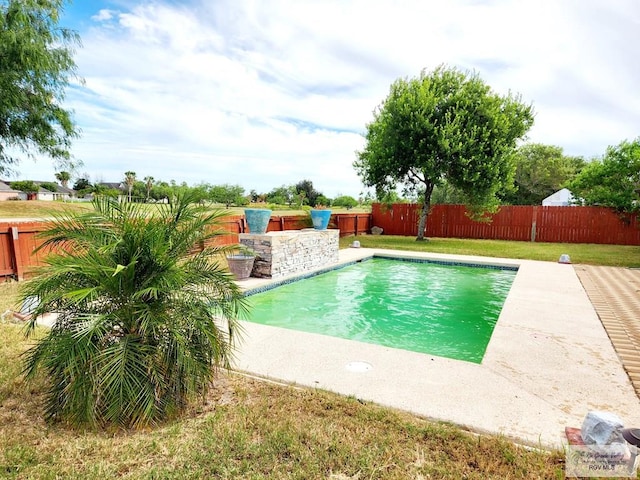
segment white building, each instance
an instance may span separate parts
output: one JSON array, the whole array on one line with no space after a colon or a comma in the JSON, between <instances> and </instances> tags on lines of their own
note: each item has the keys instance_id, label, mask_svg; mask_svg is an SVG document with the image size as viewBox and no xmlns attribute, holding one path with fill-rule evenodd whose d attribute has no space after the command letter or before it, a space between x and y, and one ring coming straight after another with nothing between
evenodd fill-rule
<instances>
[{"instance_id":1,"label":"white building","mask_svg":"<svg viewBox=\"0 0 640 480\"><path fill-rule=\"evenodd\" d=\"M566 188L563 188L542 200L542 206L566 206L575 205L576 200L571 191Z\"/></svg>"}]
</instances>

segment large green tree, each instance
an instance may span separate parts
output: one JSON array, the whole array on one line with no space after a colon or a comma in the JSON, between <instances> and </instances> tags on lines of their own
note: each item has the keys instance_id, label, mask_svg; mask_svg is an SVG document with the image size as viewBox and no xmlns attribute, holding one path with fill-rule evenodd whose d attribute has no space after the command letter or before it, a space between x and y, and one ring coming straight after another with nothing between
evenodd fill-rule
<instances>
[{"instance_id":1,"label":"large green tree","mask_svg":"<svg viewBox=\"0 0 640 480\"><path fill-rule=\"evenodd\" d=\"M316 206L318 196L323 195L314 188L312 180L304 179L297 183L295 186L296 193L303 202L300 202L309 205L313 207Z\"/></svg>"},{"instance_id":2,"label":"large green tree","mask_svg":"<svg viewBox=\"0 0 640 480\"><path fill-rule=\"evenodd\" d=\"M243 295L220 256L232 246L219 247L212 245L212 238L226 233L220 225L221 213L203 210L188 195L169 205L162 205L150 215L144 205L102 197L93 202L94 211L60 215L44 234L47 239L42 248L51 247L55 253L47 256L40 275L24 285L23 299L38 298L33 317L51 312L59 314L55 323L26 354L26 372L30 377L40 368L45 370L50 386L46 395L46 417L81 424L138 427L156 423L181 410L189 400L202 397L212 382L216 367L228 364L238 326L237 321L246 308ZM196 245L206 245L199 254L192 251ZM33 332L36 320L30 320L29 332Z\"/></svg>"},{"instance_id":3,"label":"large green tree","mask_svg":"<svg viewBox=\"0 0 640 480\"><path fill-rule=\"evenodd\" d=\"M507 190L501 197L507 203L518 205L540 205L543 199L562 188L579 173L586 163L581 157L565 156L562 147L535 143L529 143L518 147L513 158L515 164L514 189Z\"/></svg>"},{"instance_id":4,"label":"large green tree","mask_svg":"<svg viewBox=\"0 0 640 480\"><path fill-rule=\"evenodd\" d=\"M404 186L405 192L419 195L422 206L417 239L423 240L434 187L445 180L462 192L472 212L494 211L499 204L495 194L513 180L513 166L511 159L517 140L524 136L533 123L533 109L514 95L501 96L493 92L476 73L463 72L455 68L441 66L430 72L423 71L418 78L396 80L391 86L389 95L375 111L373 121L367 125L366 143L354 165L364 184L375 188L379 198L400 186Z\"/></svg>"},{"instance_id":5,"label":"large green tree","mask_svg":"<svg viewBox=\"0 0 640 480\"><path fill-rule=\"evenodd\" d=\"M608 147L602 159L596 159L589 163L567 186L573 193L575 197L580 198L588 205L600 205L610 207L622 212L632 213L640 210L640 136L633 141L623 141L619 145Z\"/></svg>"},{"instance_id":6,"label":"large green tree","mask_svg":"<svg viewBox=\"0 0 640 480\"><path fill-rule=\"evenodd\" d=\"M78 78L73 58L74 48L79 45L79 36L74 32L58 25L60 14L65 1L61 0L0 0L0 174L11 173L19 162L19 153L34 159L38 155L46 155L55 160L57 166L74 167L70 152L71 140L78 135L69 111L62 107L66 88L72 79Z\"/></svg>"}]
</instances>

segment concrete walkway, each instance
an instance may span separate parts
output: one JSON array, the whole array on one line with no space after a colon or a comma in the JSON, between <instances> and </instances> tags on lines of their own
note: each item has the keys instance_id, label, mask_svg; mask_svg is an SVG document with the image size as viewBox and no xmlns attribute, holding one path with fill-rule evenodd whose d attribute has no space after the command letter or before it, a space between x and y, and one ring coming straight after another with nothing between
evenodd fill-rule
<instances>
[{"instance_id":1,"label":"concrete walkway","mask_svg":"<svg viewBox=\"0 0 640 480\"><path fill-rule=\"evenodd\" d=\"M572 266L548 262L360 249L340 250L341 263L367 258L378 252L401 256L520 266L519 270L500 316L482 364L477 364L308 333L244 322L245 331L244 340L237 352L236 368L254 374L295 384L321 388L415 413L433 419L453 422L474 431L502 434L517 441L535 446L556 447L566 443L564 426L580 427L588 410L605 410L618 414L627 426L640 426L640 402L599 318ZM354 361L369 363L373 368L363 372L353 372L346 367ZM258 287L268 281L253 278L239 283L245 288Z\"/></svg>"},{"instance_id":2,"label":"concrete walkway","mask_svg":"<svg viewBox=\"0 0 640 480\"><path fill-rule=\"evenodd\" d=\"M640 396L640 269L595 266L576 265L575 270L597 312L622 363L634 386L636 393Z\"/></svg>"}]
</instances>

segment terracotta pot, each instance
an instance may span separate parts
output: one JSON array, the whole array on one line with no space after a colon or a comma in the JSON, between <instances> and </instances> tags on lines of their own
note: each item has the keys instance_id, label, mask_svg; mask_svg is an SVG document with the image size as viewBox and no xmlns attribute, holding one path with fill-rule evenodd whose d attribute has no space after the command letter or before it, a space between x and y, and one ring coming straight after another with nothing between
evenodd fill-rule
<instances>
[{"instance_id":1,"label":"terracotta pot","mask_svg":"<svg viewBox=\"0 0 640 480\"><path fill-rule=\"evenodd\" d=\"M245 279L250 277L253 267L255 257L250 255L243 255L231 255L227 256L227 260L230 272L233 273L236 280L240 280Z\"/></svg>"}]
</instances>

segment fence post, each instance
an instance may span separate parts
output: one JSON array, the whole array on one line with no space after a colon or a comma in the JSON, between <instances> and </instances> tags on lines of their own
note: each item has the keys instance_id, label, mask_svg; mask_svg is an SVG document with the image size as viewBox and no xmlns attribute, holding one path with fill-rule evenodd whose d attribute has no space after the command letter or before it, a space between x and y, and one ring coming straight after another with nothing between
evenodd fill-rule
<instances>
[{"instance_id":1,"label":"fence post","mask_svg":"<svg viewBox=\"0 0 640 480\"><path fill-rule=\"evenodd\" d=\"M537 206L533 206L532 216L531 237L531 242L535 242L536 238L537 217Z\"/></svg>"},{"instance_id":2,"label":"fence post","mask_svg":"<svg viewBox=\"0 0 640 480\"><path fill-rule=\"evenodd\" d=\"M10 236L12 247L12 261L15 266L15 270L18 281L24 280L24 273L23 266L21 262L21 253L20 249L18 227L14 226L10 228Z\"/></svg>"}]
</instances>

